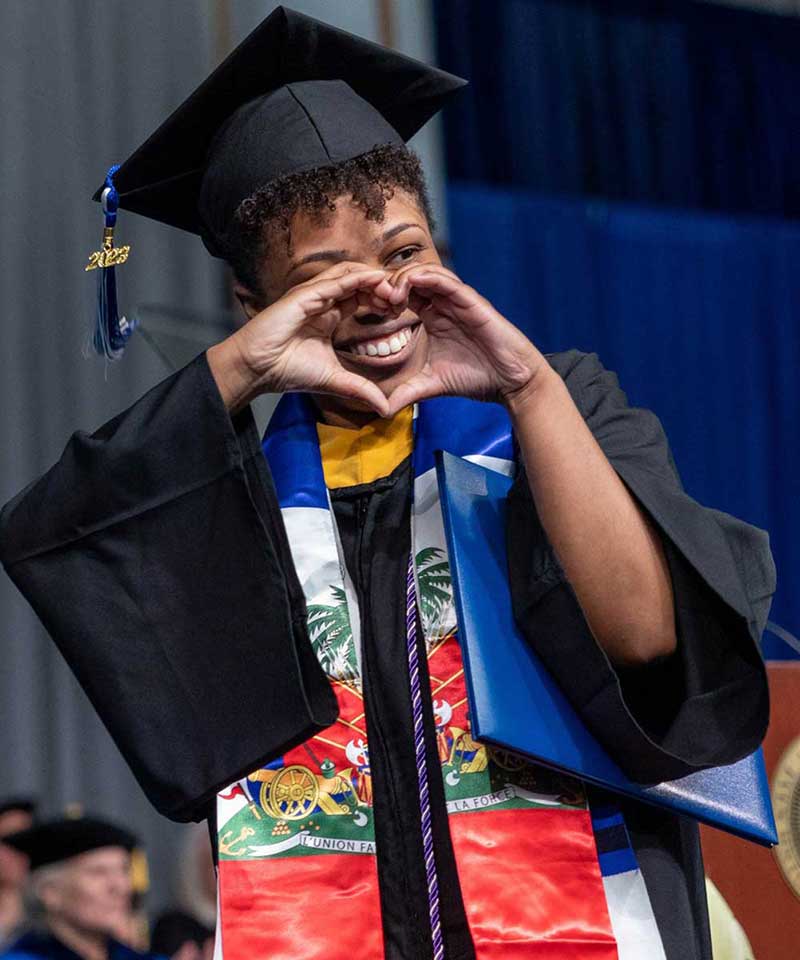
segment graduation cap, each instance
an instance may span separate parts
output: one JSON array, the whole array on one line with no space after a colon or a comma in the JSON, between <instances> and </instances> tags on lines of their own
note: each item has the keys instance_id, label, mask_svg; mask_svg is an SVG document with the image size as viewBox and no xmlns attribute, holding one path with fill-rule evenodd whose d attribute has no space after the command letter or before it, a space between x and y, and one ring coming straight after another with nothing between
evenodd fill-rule
<instances>
[{"instance_id":1,"label":"graduation cap","mask_svg":"<svg viewBox=\"0 0 800 960\"><path fill-rule=\"evenodd\" d=\"M5 837L3 842L28 856L32 869L60 862L90 851L106 847L120 847L131 853L138 846L138 840L132 833L107 821L89 817L72 818L68 817L44 822L27 829Z\"/></svg>"},{"instance_id":2,"label":"graduation cap","mask_svg":"<svg viewBox=\"0 0 800 960\"><path fill-rule=\"evenodd\" d=\"M212 256L225 257L225 238L239 204L262 186L287 175L328 166L361 156L378 146L405 143L467 82L457 77L392 50L283 7L277 7L121 166L113 168L93 199L103 201L107 216L104 249L92 255L104 276L127 257L127 248L113 248L113 228L118 206L199 235ZM103 331L94 346L119 351L132 330L123 329L117 347ZM103 312L116 311L116 290L104 290Z\"/></svg>"}]
</instances>

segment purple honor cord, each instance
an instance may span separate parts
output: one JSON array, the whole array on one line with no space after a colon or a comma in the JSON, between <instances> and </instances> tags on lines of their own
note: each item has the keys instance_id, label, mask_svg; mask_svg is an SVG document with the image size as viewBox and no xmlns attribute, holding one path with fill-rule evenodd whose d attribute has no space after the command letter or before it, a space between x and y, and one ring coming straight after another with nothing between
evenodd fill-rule
<instances>
[{"instance_id":1,"label":"purple honor cord","mask_svg":"<svg viewBox=\"0 0 800 960\"><path fill-rule=\"evenodd\" d=\"M439 888L434 853L431 814L423 721L422 700L420 685L416 622L416 596L413 555L413 550L409 557L407 580L406 631L409 674L412 703L415 755L418 779L422 834L433 950L433 960L441 960L444 954L439 907Z\"/></svg>"}]
</instances>

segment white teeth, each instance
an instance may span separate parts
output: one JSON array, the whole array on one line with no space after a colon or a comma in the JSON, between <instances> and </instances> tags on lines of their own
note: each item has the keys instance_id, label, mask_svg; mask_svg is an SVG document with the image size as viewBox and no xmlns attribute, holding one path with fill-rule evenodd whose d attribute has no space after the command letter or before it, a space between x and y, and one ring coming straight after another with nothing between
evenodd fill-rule
<instances>
[{"instance_id":1,"label":"white teeth","mask_svg":"<svg viewBox=\"0 0 800 960\"><path fill-rule=\"evenodd\" d=\"M351 348L351 352L364 356L386 356L400 352L410 342L412 334L410 329L406 328L398 331L387 340L378 340L365 343L363 342L354 344Z\"/></svg>"}]
</instances>

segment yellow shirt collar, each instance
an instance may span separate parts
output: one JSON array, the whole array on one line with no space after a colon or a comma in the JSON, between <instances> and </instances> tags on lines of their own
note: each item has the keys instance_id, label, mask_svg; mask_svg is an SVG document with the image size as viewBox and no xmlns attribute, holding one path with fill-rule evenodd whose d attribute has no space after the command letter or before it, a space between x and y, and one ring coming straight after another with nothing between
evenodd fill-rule
<instances>
[{"instance_id":1,"label":"yellow shirt collar","mask_svg":"<svg viewBox=\"0 0 800 960\"><path fill-rule=\"evenodd\" d=\"M368 483L389 475L405 459L411 454L413 447L413 408L408 406L389 420L375 419L359 430L317 422L317 431L326 486L330 489L334 489Z\"/></svg>"}]
</instances>

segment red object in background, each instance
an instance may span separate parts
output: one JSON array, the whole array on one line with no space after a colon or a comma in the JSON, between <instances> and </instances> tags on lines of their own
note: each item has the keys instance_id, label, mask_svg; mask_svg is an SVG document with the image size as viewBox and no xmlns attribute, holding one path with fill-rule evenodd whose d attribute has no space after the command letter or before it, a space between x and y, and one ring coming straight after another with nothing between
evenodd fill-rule
<instances>
[{"instance_id":1,"label":"red object in background","mask_svg":"<svg viewBox=\"0 0 800 960\"><path fill-rule=\"evenodd\" d=\"M800 937L800 897L794 893L785 879L773 851L702 825L701 834L706 871L727 901L750 940L756 960L797 960ZM770 662L767 668L771 699L771 716L769 729L763 747L768 775L773 786L775 769L788 745L800 735L800 661Z\"/></svg>"}]
</instances>

